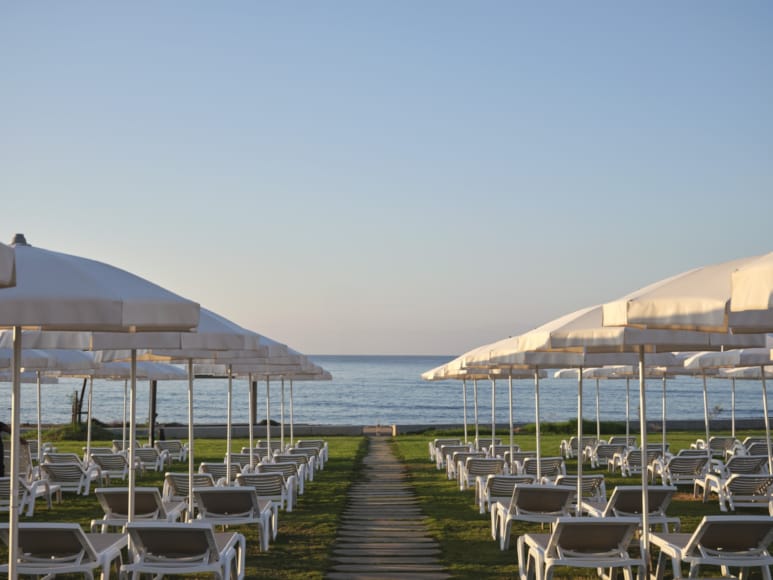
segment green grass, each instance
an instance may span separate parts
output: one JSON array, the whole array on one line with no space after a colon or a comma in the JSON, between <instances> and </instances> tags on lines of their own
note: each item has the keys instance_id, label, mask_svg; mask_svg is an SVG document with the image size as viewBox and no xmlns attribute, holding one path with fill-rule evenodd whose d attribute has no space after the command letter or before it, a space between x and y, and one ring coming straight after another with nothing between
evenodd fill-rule
<instances>
[{"instance_id":1,"label":"green grass","mask_svg":"<svg viewBox=\"0 0 773 580\"><path fill-rule=\"evenodd\" d=\"M428 442L436 437L461 436L461 432L443 430L415 435L402 435L394 440L395 451L407 467L427 518L428 529L441 545L444 563L454 578L465 579L492 578L517 578L515 539L520 534L540 531L540 524L513 522L510 550L502 552L490 536L490 514L480 514L471 491L460 492L456 482L446 480L445 472L436 470L434 463L429 461ZM668 515L680 515L683 531L692 532L703 516L720 513L717 500L706 503L692 498L692 489L685 489L676 495L668 511ZM586 464L584 473L604 473L608 495L618 485L637 485L640 477L625 478L608 474L605 469L590 470ZM703 435L697 432L674 432L667 434L672 451L689 447L690 443ZM569 435L546 433L541 436L543 456L558 455L560 441ZM517 435L515 441L525 450L534 450L534 435ZM567 461L567 473L576 473L577 462ZM761 514L760 510L739 510L738 513ZM659 434L651 436L650 442L659 441ZM577 576L568 572L566 578ZM486 437L485 432L481 430L481 437ZM504 436L503 443L509 443Z\"/></svg>"},{"instance_id":2,"label":"green grass","mask_svg":"<svg viewBox=\"0 0 773 580\"><path fill-rule=\"evenodd\" d=\"M335 539L340 515L344 507L347 490L356 476L367 447L367 440L362 437L328 437L329 459L323 471L317 473L313 482L307 485L292 513L279 512L279 534L276 541L271 543L269 553L260 553L257 528L242 526L233 529L244 534L247 541L246 578L294 580L323 578L330 564L329 556ZM85 497L67 493L62 504L54 504L54 510L46 509L44 503L39 501L33 518L24 518L20 521L61 522L78 522L87 530L92 519L101 517L102 511L93 493ZM202 461L223 461L225 450L225 440L200 439L196 441L196 465ZM137 485L161 487L163 483L163 472L147 472L137 479ZM58 451L81 453L82 441L57 441ZM237 450L247 445L247 440L235 439L232 449ZM175 463L170 471L187 471L187 463ZM110 446L110 441L94 441L93 446ZM7 560L7 551L2 558Z\"/></svg>"}]
</instances>

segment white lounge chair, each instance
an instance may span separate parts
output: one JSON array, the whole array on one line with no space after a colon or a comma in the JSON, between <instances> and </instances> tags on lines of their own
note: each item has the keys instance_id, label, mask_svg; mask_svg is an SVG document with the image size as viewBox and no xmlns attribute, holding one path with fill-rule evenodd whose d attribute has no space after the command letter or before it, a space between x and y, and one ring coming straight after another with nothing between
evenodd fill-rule
<instances>
[{"instance_id":1,"label":"white lounge chair","mask_svg":"<svg viewBox=\"0 0 773 580\"><path fill-rule=\"evenodd\" d=\"M242 534L232 532L216 533L211 524L206 522L178 523L156 522L132 522L126 527L136 554L134 561L121 567L121 578L139 579L141 574L153 574L161 577L166 574L183 575L193 575L212 572L218 579L227 580L234 576L239 580L244 579L246 542Z\"/></svg>"},{"instance_id":2,"label":"white lounge chair","mask_svg":"<svg viewBox=\"0 0 773 580\"><path fill-rule=\"evenodd\" d=\"M102 481L106 486L108 482L102 478L102 474L100 468L94 465L85 470L79 461L74 463L44 463L41 467L41 476L49 481L51 485L58 485L62 491L72 491L77 494L88 495L92 481Z\"/></svg>"},{"instance_id":3,"label":"white lounge chair","mask_svg":"<svg viewBox=\"0 0 773 580\"><path fill-rule=\"evenodd\" d=\"M269 540L272 536L271 527L272 508L270 501L260 500L252 487L235 487L216 487L194 488L194 495L198 510L197 519L221 526L248 525L257 524L260 536L261 551L269 551Z\"/></svg>"},{"instance_id":4,"label":"white lounge chair","mask_svg":"<svg viewBox=\"0 0 773 580\"><path fill-rule=\"evenodd\" d=\"M275 541L278 531L278 509L287 507L287 511L291 512L293 507L292 502L293 500L291 490L288 489L284 476L280 473L252 473L248 474L238 474L236 481L236 485L244 487L248 487L255 490L259 500L269 501L271 504L271 524L272 536Z\"/></svg>"},{"instance_id":5,"label":"white lounge chair","mask_svg":"<svg viewBox=\"0 0 773 580\"><path fill-rule=\"evenodd\" d=\"M479 490L485 483L485 478L489 475L494 475L503 474L504 470L504 460L502 459L483 457L469 457L464 463L459 465L458 470L458 479L460 492L467 488L474 488L477 500Z\"/></svg>"},{"instance_id":6,"label":"white lounge chair","mask_svg":"<svg viewBox=\"0 0 773 580\"><path fill-rule=\"evenodd\" d=\"M52 483L46 479L37 480L27 483L24 478L19 477L19 513L23 515L25 508L27 517L32 517L34 514L35 503L37 498L42 498L46 499L48 508L51 509L54 498L56 498L57 502L61 502L61 487ZM0 512L7 512L10 508L10 477L2 477L0 480Z\"/></svg>"},{"instance_id":7,"label":"white lounge chair","mask_svg":"<svg viewBox=\"0 0 773 580\"><path fill-rule=\"evenodd\" d=\"M163 501L158 488L154 487L136 487L134 498L134 518L138 520L160 520L170 522L179 520L187 505L185 501ZM103 518L90 520L91 531L95 533L99 527L103 533L108 531L112 527L122 528L128 523L128 510L129 488L95 488L95 494L104 512Z\"/></svg>"},{"instance_id":8,"label":"white lounge chair","mask_svg":"<svg viewBox=\"0 0 773 580\"><path fill-rule=\"evenodd\" d=\"M512 496L513 489L516 484L531 484L535 483L535 477L528 475L488 475L484 485L478 489L478 501L479 509L481 514L491 510L493 503L499 501L503 502L508 502Z\"/></svg>"},{"instance_id":9,"label":"white lounge chair","mask_svg":"<svg viewBox=\"0 0 773 580\"><path fill-rule=\"evenodd\" d=\"M93 579L94 569L101 569L101 579L107 580L112 563L117 560L119 567L121 562L121 550L126 547L128 538L125 534L86 534L77 523L20 523L18 530L18 546L17 573L21 575L42 576L49 578L61 574L82 574L87 578ZM8 524L1 524L0 531L3 541L8 544ZM8 572L8 564L0 566L0 572Z\"/></svg>"},{"instance_id":10,"label":"white lounge chair","mask_svg":"<svg viewBox=\"0 0 773 580\"><path fill-rule=\"evenodd\" d=\"M673 578L682 578L681 563L690 564L690 577L694 577L699 573L702 566L717 566L721 568L721 573L726 576L730 575L729 568L760 568L764 580L771 580L770 568L773 564L773 558L767 548L773 540L773 517L763 516L705 516L693 533L667 534L652 533L650 537L651 545L660 549L655 576L656 580L662 580L667 559L671 559Z\"/></svg>"},{"instance_id":11,"label":"white lounge chair","mask_svg":"<svg viewBox=\"0 0 773 580\"><path fill-rule=\"evenodd\" d=\"M583 501L582 505L583 511L592 517L608 518L613 517L637 517L641 522L642 514L642 486L617 486L610 497L606 502ZM672 500L677 488L670 486L648 486L648 521L651 528L659 524L664 532L668 532L670 526L673 531L679 531L681 525L678 517L670 517L666 515L666 511Z\"/></svg>"},{"instance_id":12,"label":"white lounge chair","mask_svg":"<svg viewBox=\"0 0 773 580\"><path fill-rule=\"evenodd\" d=\"M529 484L516 484L513 489L513 494L509 503L495 502L491 512L492 528L498 535L500 542L500 549L505 551L509 547L511 525L513 521L523 521L543 523L550 523L560 516L569 516L575 492L567 487L552 486Z\"/></svg>"},{"instance_id":13,"label":"white lounge chair","mask_svg":"<svg viewBox=\"0 0 773 580\"><path fill-rule=\"evenodd\" d=\"M571 518L563 517L556 520L550 534L524 534L518 538L518 553L519 575L522 580L535 577L541 580L552 579L554 566L564 566L573 568L622 569L627 580L633 580L633 570L637 569L639 578L644 578L645 562L641 557L634 557L628 551L634 534L638 526L638 520L634 518Z\"/></svg>"},{"instance_id":14,"label":"white lounge chair","mask_svg":"<svg viewBox=\"0 0 773 580\"><path fill-rule=\"evenodd\" d=\"M188 445L179 440L155 440L155 448L161 453L166 452L170 462L175 461L184 462L187 458L189 449Z\"/></svg>"}]
</instances>

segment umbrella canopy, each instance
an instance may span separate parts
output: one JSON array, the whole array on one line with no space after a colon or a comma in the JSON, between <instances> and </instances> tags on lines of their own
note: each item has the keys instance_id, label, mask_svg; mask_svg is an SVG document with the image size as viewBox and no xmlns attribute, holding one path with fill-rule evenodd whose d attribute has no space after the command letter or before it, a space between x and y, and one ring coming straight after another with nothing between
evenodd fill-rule
<instances>
[{"instance_id":1,"label":"umbrella canopy","mask_svg":"<svg viewBox=\"0 0 773 580\"><path fill-rule=\"evenodd\" d=\"M13 248L4 244L0 243L0 288L5 288L15 286L15 256Z\"/></svg>"},{"instance_id":2,"label":"umbrella canopy","mask_svg":"<svg viewBox=\"0 0 773 580\"><path fill-rule=\"evenodd\" d=\"M773 332L773 251L743 265L733 272L731 278L731 294L728 323L734 332Z\"/></svg>"},{"instance_id":3,"label":"umbrella canopy","mask_svg":"<svg viewBox=\"0 0 773 580\"><path fill-rule=\"evenodd\" d=\"M21 365L22 329L30 328L44 330L137 332L142 331L189 331L198 324L200 306L138 276L97 261L32 247L21 234L17 234L13 242L16 278L16 286L4 289L0 294L0 327L13 328L14 361L12 366L14 378L11 394L11 498L18 498L20 398L18 375ZM9 577L15 577L18 547L18 502L12 500L9 512ZM134 506L130 499L130 514Z\"/></svg>"},{"instance_id":4,"label":"umbrella canopy","mask_svg":"<svg viewBox=\"0 0 773 580\"><path fill-rule=\"evenodd\" d=\"M36 371L24 371L20 373L20 382L24 384L34 384L38 382L39 377L41 384L57 384L59 379L55 376L46 375L40 376ZM12 373L8 371L0 371L0 382L10 382L13 380Z\"/></svg>"},{"instance_id":5,"label":"umbrella canopy","mask_svg":"<svg viewBox=\"0 0 773 580\"><path fill-rule=\"evenodd\" d=\"M0 295L0 326L48 329L133 332L139 331L190 330L197 326L199 317L199 305L129 272L97 261L33 247L27 244L23 236L18 234L14 241L16 272L16 286L4 290Z\"/></svg>"}]
</instances>

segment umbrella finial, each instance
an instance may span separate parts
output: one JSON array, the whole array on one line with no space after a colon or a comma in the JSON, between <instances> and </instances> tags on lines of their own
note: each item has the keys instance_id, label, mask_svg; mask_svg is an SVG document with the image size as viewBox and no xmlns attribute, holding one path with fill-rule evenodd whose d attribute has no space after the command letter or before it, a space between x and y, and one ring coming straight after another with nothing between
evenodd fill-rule
<instances>
[{"instance_id":1,"label":"umbrella finial","mask_svg":"<svg viewBox=\"0 0 773 580\"><path fill-rule=\"evenodd\" d=\"M10 245L15 247L16 246L29 246L23 233L16 233L13 238Z\"/></svg>"}]
</instances>

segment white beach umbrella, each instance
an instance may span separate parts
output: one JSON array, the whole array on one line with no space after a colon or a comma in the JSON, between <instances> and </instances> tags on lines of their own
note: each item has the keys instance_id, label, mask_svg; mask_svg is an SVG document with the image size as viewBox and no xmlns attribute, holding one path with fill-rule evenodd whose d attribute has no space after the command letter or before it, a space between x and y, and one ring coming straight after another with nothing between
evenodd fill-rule
<instances>
[{"instance_id":1,"label":"white beach umbrella","mask_svg":"<svg viewBox=\"0 0 773 580\"><path fill-rule=\"evenodd\" d=\"M9 577L15 577L18 546L19 425L20 395L18 376L20 370L23 329L86 331L94 330L124 332L173 330L187 331L197 326L199 313L198 305L139 277L100 262L28 246L23 236L17 234L13 244L15 252L16 286L4 289L0 294L0 327L13 329L14 340L13 383L11 398L11 503L9 517Z\"/></svg>"},{"instance_id":2,"label":"white beach umbrella","mask_svg":"<svg viewBox=\"0 0 773 580\"><path fill-rule=\"evenodd\" d=\"M15 286L15 256L13 248L4 244L0 243L0 288L5 288Z\"/></svg>"},{"instance_id":3,"label":"white beach umbrella","mask_svg":"<svg viewBox=\"0 0 773 580\"><path fill-rule=\"evenodd\" d=\"M30 371L22 371L19 376L21 384L36 384L39 378L40 384L56 384L59 382L57 376L42 375L38 372ZM0 371L0 382L11 382L13 379L13 373L9 371Z\"/></svg>"},{"instance_id":4,"label":"white beach umbrella","mask_svg":"<svg viewBox=\"0 0 773 580\"><path fill-rule=\"evenodd\" d=\"M760 377L762 388L763 415L766 434L769 472L773 473L773 452L771 448L766 381L766 377L763 368L771 363L771 350L767 348L755 348L753 349L740 349L721 352L715 352L699 353L685 360L684 366L695 370L756 366L760 369ZM704 394L706 390L705 375L704 377ZM704 398L704 407L709 405Z\"/></svg>"},{"instance_id":5,"label":"white beach umbrella","mask_svg":"<svg viewBox=\"0 0 773 580\"><path fill-rule=\"evenodd\" d=\"M579 310L549 322L531 331L514 338L504 340L489 346L488 365L524 364L546 368L578 367L582 368L612 364L631 364L631 354L635 354L638 361L639 371L640 425L642 448L646 448L647 442L645 375L645 353L718 349L725 345L734 346L760 346L760 339L757 335L737 336L728 334L690 330L670 330L604 326L602 317L603 309L600 305ZM643 466L642 482L643 522L642 547L646 553L649 541L648 522L647 469ZM578 441L582 441L582 373L578 380ZM582 463L578 462L578 488L582 474ZM666 283L651 286L661 291ZM643 464L647 457L643 453Z\"/></svg>"},{"instance_id":6,"label":"white beach umbrella","mask_svg":"<svg viewBox=\"0 0 773 580\"><path fill-rule=\"evenodd\" d=\"M728 325L735 332L773 332L773 251L741 266L731 274L731 297L730 301Z\"/></svg>"}]
</instances>

